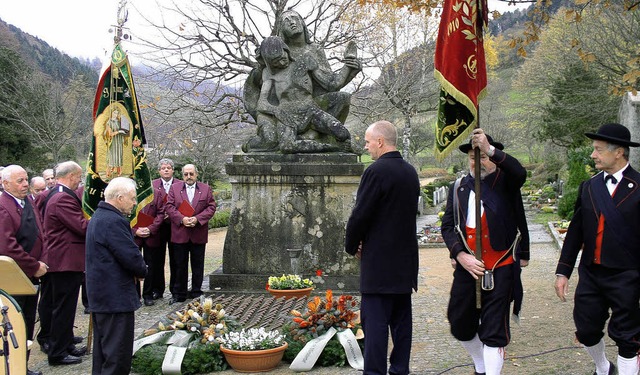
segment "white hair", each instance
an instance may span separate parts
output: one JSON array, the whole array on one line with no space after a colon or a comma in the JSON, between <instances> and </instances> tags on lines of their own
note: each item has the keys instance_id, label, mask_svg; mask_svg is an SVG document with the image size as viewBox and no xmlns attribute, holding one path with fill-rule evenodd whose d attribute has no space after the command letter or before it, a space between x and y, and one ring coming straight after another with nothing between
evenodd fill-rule
<instances>
[{"instance_id":1,"label":"white hair","mask_svg":"<svg viewBox=\"0 0 640 375\"><path fill-rule=\"evenodd\" d=\"M136 185L135 181L129 178L125 177L116 177L110 181L104 191L105 200L109 201L113 200L119 196L132 191L135 192L136 190Z\"/></svg>"}]
</instances>

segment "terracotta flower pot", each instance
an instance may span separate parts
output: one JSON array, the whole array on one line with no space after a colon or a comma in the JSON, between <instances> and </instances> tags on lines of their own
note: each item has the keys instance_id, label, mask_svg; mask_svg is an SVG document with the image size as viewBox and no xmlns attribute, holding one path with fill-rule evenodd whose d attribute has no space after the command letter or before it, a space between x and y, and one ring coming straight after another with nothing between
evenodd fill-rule
<instances>
[{"instance_id":1,"label":"terracotta flower pot","mask_svg":"<svg viewBox=\"0 0 640 375\"><path fill-rule=\"evenodd\" d=\"M280 347L271 349L248 351L244 351L228 349L221 345L220 349L224 355L227 362L235 371L246 373L271 371L277 367L282 359L284 352L288 346L286 342Z\"/></svg>"},{"instance_id":2,"label":"terracotta flower pot","mask_svg":"<svg viewBox=\"0 0 640 375\"><path fill-rule=\"evenodd\" d=\"M307 287L309 288L297 289L286 290L274 289L268 289L269 293L271 293L274 297L279 298L284 297L285 299L296 298L308 297L313 289L312 287Z\"/></svg>"}]
</instances>

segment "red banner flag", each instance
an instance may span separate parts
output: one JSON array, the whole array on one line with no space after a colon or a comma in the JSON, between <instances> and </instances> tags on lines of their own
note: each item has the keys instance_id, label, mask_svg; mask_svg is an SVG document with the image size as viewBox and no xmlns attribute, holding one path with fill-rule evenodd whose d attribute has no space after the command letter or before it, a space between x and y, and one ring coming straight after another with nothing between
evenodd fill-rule
<instances>
[{"instance_id":1,"label":"red banner flag","mask_svg":"<svg viewBox=\"0 0 640 375\"><path fill-rule=\"evenodd\" d=\"M435 155L437 159L441 160L462 142L476 125L478 114L478 101L482 98L487 83L485 57L483 43L482 30L487 18L486 0L445 0L436 44L435 63L435 76L442 86L436 130Z\"/></svg>"}]
</instances>

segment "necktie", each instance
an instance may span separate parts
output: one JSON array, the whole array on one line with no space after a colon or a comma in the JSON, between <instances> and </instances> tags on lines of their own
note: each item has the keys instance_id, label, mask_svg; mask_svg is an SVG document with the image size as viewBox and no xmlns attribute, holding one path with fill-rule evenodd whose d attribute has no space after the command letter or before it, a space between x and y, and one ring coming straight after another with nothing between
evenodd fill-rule
<instances>
[{"instance_id":1,"label":"necktie","mask_svg":"<svg viewBox=\"0 0 640 375\"><path fill-rule=\"evenodd\" d=\"M187 186L187 193L189 201L189 203L192 203L194 195L195 186L193 185L189 186Z\"/></svg>"},{"instance_id":2,"label":"necktie","mask_svg":"<svg viewBox=\"0 0 640 375\"><path fill-rule=\"evenodd\" d=\"M25 206L25 200L21 199L20 200L19 199L21 208L24 208Z\"/></svg>"},{"instance_id":3,"label":"necktie","mask_svg":"<svg viewBox=\"0 0 640 375\"><path fill-rule=\"evenodd\" d=\"M617 180L613 175L609 174L610 175L605 176L605 184L610 180L613 185L617 184L618 181Z\"/></svg>"}]
</instances>

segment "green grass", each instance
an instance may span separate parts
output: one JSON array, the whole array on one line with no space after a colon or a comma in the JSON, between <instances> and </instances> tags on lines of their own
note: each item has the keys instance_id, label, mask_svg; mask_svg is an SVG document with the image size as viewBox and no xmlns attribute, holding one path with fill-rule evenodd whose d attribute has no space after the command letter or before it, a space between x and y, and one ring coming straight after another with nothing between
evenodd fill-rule
<instances>
[{"instance_id":1,"label":"green grass","mask_svg":"<svg viewBox=\"0 0 640 375\"><path fill-rule=\"evenodd\" d=\"M561 220L560 216L556 213L537 212L533 218L533 222L534 222L538 224L542 224L546 226L548 222L553 221L559 221Z\"/></svg>"}]
</instances>

